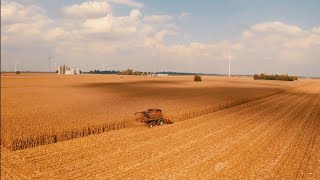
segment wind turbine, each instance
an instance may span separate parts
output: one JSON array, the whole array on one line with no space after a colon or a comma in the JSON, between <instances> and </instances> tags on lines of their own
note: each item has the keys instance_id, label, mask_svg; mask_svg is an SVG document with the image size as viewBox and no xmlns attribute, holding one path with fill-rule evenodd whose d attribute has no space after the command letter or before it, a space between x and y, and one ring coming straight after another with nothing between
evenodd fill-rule
<instances>
[{"instance_id":1,"label":"wind turbine","mask_svg":"<svg viewBox=\"0 0 320 180\"><path fill-rule=\"evenodd\" d=\"M50 72L51 68L51 59L55 58L54 57L49 55L48 60L48 72Z\"/></svg>"},{"instance_id":2,"label":"wind turbine","mask_svg":"<svg viewBox=\"0 0 320 180\"><path fill-rule=\"evenodd\" d=\"M231 58L228 50L228 54L229 68L229 77L231 77L231 66L230 68L231 65L230 60Z\"/></svg>"},{"instance_id":3,"label":"wind turbine","mask_svg":"<svg viewBox=\"0 0 320 180\"><path fill-rule=\"evenodd\" d=\"M229 59L228 60L228 77L231 77L231 59L230 52L228 49L226 53L225 51L225 58Z\"/></svg>"},{"instance_id":4,"label":"wind turbine","mask_svg":"<svg viewBox=\"0 0 320 180\"><path fill-rule=\"evenodd\" d=\"M18 63L16 61L15 66L15 72L17 72L17 67Z\"/></svg>"},{"instance_id":5,"label":"wind turbine","mask_svg":"<svg viewBox=\"0 0 320 180\"><path fill-rule=\"evenodd\" d=\"M55 70L53 71L57 71L57 64L58 63L54 62L54 68Z\"/></svg>"}]
</instances>

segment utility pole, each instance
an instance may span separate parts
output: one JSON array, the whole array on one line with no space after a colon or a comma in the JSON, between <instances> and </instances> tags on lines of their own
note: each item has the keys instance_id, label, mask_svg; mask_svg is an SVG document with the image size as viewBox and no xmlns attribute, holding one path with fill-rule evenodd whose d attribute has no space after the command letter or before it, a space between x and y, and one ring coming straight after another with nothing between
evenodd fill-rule
<instances>
[{"instance_id":1,"label":"utility pole","mask_svg":"<svg viewBox=\"0 0 320 180\"><path fill-rule=\"evenodd\" d=\"M19 63L15 63L15 72L17 72L17 64Z\"/></svg>"}]
</instances>

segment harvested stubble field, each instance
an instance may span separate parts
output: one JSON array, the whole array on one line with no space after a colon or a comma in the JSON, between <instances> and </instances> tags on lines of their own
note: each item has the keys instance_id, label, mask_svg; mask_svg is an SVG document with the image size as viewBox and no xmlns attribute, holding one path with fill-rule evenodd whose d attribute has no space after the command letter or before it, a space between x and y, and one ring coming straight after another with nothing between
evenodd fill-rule
<instances>
[{"instance_id":1,"label":"harvested stubble field","mask_svg":"<svg viewBox=\"0 0 320 180\"><path fill-rule=\"evenodd\" d=\"M303 82L286 83L282 82L255 81L250 77L234 78L230 79L223 77L203 77L203 82L193 82L193 76L159 77L125 76L111 75L82 75L74 76L50 74L1 74L1 142L3 146L11 150L18 150L56 142L127 127L139 126L134 120L133 113L150 108L160 108L165 110L165 114L171 119L176 122L210 113L233 106L282 92L291 88L304 84Z\"/></svg>"},{"instance_id":2,"label":"harvested stubble field","mask_svg":"<svg viewBox=\"0 0 320 180\"><path fill-rule=\"evenodd\" d=\"M2 177L15 179L19 178L46 179L50 178L65 179L74 179L78 178L87 179L151 179L155 178L164 179L214 179L320 179L320 81L309 81L302 85L278 94L209 114L168 125L152 128L140 127L128 128L101 134L18 151L10 151L2 148ZM246 80L236 86L239 86L250 80Z\"/></svg>"}]
</instances>

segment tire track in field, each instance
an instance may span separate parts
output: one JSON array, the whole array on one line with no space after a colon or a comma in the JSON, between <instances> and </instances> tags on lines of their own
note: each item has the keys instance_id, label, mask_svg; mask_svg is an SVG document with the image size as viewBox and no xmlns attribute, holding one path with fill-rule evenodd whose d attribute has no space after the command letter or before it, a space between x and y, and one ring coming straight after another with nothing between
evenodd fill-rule
<instances>
[{"instance_id":1,"label":"tire track in field","mask_svg":"<svg viewBox=\"0 0 320 180\"><path fill-rule=\"evenodd\" d=\"M320 104L318 104L318 111L316 115L315 114L315 119L317 123L316 126L316 130L317 136L316 136L313 148L311 150L309 158L307 163L305 163L305 171L302 178L309 179L320 179L320 138L320 120L319 122L320 116ZM317 167L316 169L312 167ZM301 176L297 177L300 178L301 178Z\"/></svg>"},{"instance_id":2,"label":"tire track in field","mask_svg":"<svg viewBox=\"0 0 320 180\"><path fill-rule=\"evenodd\" d=\"M304 157L299 167L298 173L297 174L296 179L301 179L305 178L305 174L304 174L307 170L307 165L308 165L312 154L315 153L314 149L316 141L316 139L318 135L320 130L319 127L318 123L316 121L320 119L320 117L319 113L320 109L319 108L320 104L318 103L317 105L318 105L316 109L315 107L314 113L312 119L315 123L316 122L314 125L312 136L307 147L307 149ZM319 102L320 96L318 99L318 102Z\"/></svg>"},{"instance_id":3,"label":"tire track in field","mask_svg":"<svg viewBox=\"0 0 320 180\"><path fill-rule=\"evenodd\" d=\"M13 152L1 146L1 179L31 179L36 177L40 175L42 173L38 170L40 169L35 168L28 163L24 158Z\"/></svg>"},{"instance_id":4,"label":"tire track in field","mask_svg":"<svg viewBox=\"0 0 320 180\"><path fill-rule=\"evenodd\" d=\"M207 142L213 139L204 139L200 137L199 140L195 141L198 142L200 144L203 142ZM149 166L151 166L149 165L154 163L152 162L149 163L143 166L142 168L147 168ZM255 118L253 117L251 118L253 121L247 123L246 121L247 125L248 124L253 122ZM177 153L176 155L172 155L174 158L179 156ZM260 129L264 126L261 126L266 124L267 123L262 123L262 125L258 125L262 127ZM168 164L164 165L164 166L171 167L171 165L169 166L169 164ZM282 112L285 112L289 109L286 109ZM240 126L239 129L242 129ZM198 154L202 154L201 152ZM178 161L174 161L172 162L176 162ZM189 157L192 156L191 154ZM238 125L234 126L237 127L237 126ZM202 140L201 141L201 142L198 141ZM174 166L172 166L172 167L176 167ZM283 103L285 103L284 101ZM255 126L254 124L253 126ZM245 131L247 131L246 129ZM208 137L210 137L209 135ZM202 149L201 147L200 149ZM132 169L134 169L133 167Z\"/></svg>"},{"instance_id":5,"label":"tire track in field","mask_svg":"<svg viewBox=\"0 0 320 180\"><path fill-rule=\"evenodd\" d=\"M227 174L235 174L241 172L238 176L244 178L252 177L259 178L265 178L269 177L265 173L270 174L270 167L267 169L265 168L271 164L275 164L269 159L275 156L281 156L280 152L282 152L283 146L279 146L279 143L283 143L289 140L293 136L296 131L296 126L300 126L298 121L301 119L308 118L312 116L312 110L314 109L308 107L317 103L317 101L313 101L313 104L307 103L311 101L314 96L310 96L308 100L304 99L304 102L300 102L299 105L303 105L298 108L298 110L293 113L289 117L291 118L283 118L284 120L282 123L283 125L273 131L272 134L267 135L265 139L260 141L253 146L247 148L248 150L230 157L227 160L232 158L232 163L228 165L227 169L224 170L220 173ZM258 160L263 163L258 164L252 163L254 160ZM310 112L304 113L304 109L311 110ZM237 172L233 171L233 169L237 169ZM264 163L268 161L270 163Z\"/></svg>"},{"instance_id":6,"label":"tire track in field","mask_svg":"<svg viewBox=\"0 0 320 180\"><path fill-rule=\"evenodd\" d=\"M298 132L287 153L282 160L279 170L275 170L276 177L283 176L291 178L296 178L299 174L299 170L301 167L300 161L302 164L305 156L308 151L311 142L312 145L316 137L314 133L314 129L316 128L316 123L319 118L316 119L312 117L316 115L319 108L318 106L315 106L314 110L312 113L313 116L307 119L303 124L302 130ZM296 173L292 173L292 171L296 171ZM319 95L317 99L318 101L319 97Z\"/></svg>"},{"instance_id":7,"label":"tire track in field","mask_svg":"<svg viewBox=\"0 0 320 180\"><path fill-rule=\"evenodd\" d=\"M209 156L208 158L204 159L203 160L203 162L207 163L205 164L206 166L211 166L209 165L208 165L207 161L208 163L208 161L210 158L213 159ZM197 165L201 167L195 168L193 169L198 169L204 166L200 164L202 163L197 163L201 165ZM271 126L271 127L275 126L276 127L275 125ZM268 128L271 129L273 128ZM201 159L202 159L202 158L198 158ZM262 128L261 130L263 130ZM184 169L186 169L185 167ZM284 110L284 112L285 112L285 111ZM246 140L245 139L245 141L246 141ZM201 153L200 152L200 154L201 154ZM216 158L217 158L217 157L216 156Z\"/></svg>"}]
</instances>

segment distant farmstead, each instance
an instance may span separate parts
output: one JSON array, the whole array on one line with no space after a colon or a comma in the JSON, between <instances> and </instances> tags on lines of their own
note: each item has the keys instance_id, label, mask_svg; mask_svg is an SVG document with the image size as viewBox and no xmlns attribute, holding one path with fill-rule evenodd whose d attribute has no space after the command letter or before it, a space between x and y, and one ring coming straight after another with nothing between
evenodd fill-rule
<instances>
[{"instance_id":1,"label":"distant farmstead","mask_svg":"<svg viewBox=\"0 0 320 180\"><path fill-rule=\"evenodd\" d=\"M147 76L159 77L162 76L168 76L168 74L164 74L160 73L162 74L153 73Z\"/></svg>"},{"instance_id":2,"label":"distant farmstead","mask_svg":"<svg viewBox=\"0 0 320 180\"><path fill-rule=\"evenodd\" d=\"M58 68L58 72L56 73L61 74L66 74L71 75L76 74L80 74L83 72L79 69L81 68L71 68L64 65L63 66L59 66Z\"/></svg>"}]
</instances>

